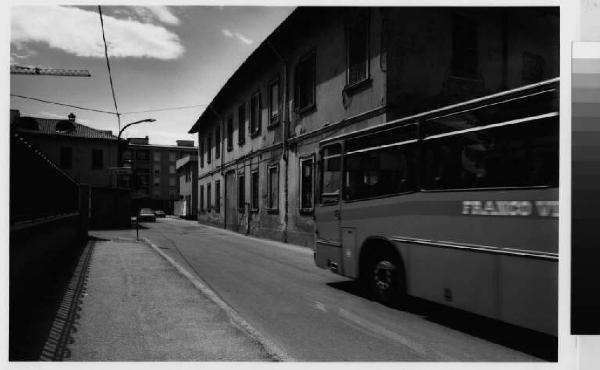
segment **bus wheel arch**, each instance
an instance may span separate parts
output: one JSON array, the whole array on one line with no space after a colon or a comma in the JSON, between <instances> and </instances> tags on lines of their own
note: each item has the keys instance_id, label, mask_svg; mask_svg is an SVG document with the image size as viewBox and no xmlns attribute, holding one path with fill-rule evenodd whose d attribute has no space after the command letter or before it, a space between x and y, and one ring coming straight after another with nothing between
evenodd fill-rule
<instances>
[{"instance_id":1,"label":"bus wheel arch","mask_svg":"<svg viewBox=\"0 0 600 370\"><path fill-rule=\"evenodd\" d=\"M401 255L392 242L384 238L369 238L363 244L360 251L359 266L359 280L363 288L368 292L369 296L378 301L387 305L396 306L400 305L405 301L406 293L406 274L405 265Z\"/></svg>"}]
</instances>

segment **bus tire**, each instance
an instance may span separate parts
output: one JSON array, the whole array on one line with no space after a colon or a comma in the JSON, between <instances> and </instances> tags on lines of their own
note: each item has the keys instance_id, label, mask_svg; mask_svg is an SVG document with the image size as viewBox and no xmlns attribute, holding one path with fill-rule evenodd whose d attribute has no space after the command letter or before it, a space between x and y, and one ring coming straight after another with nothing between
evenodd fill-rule
<instances>
[{"instance_id":1,"label":"bus tire","mask_svg":"<svg viewBox=\"0 0 600 370\"><path fill-rule=\"evenodd\" d=\"M398 256L393 253L387 251L383 253L375 255L371 258L367 271L366 282L371 296L376 300L386 305L395 307L399 306L403 303L405 294L404 273L402 264Z\"/></svg>"}]
</instances>

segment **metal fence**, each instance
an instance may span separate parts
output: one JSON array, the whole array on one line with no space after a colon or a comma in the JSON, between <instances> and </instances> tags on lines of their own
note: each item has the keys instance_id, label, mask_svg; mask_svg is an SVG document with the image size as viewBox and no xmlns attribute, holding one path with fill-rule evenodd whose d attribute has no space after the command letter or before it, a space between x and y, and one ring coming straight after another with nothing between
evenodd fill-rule
<instances>
[{"instance_id":1,"label":"metal fence","mask_svg":"<svg viewBox=\"0 0 600 370\"><path fill-rule=\"evenodd\" d=\"M79 206L79 188L77 183L25 140L16 133L12 133L10 143L10 225L20 222L34 220L78 212Z\"/></svg>"}]
</instances>

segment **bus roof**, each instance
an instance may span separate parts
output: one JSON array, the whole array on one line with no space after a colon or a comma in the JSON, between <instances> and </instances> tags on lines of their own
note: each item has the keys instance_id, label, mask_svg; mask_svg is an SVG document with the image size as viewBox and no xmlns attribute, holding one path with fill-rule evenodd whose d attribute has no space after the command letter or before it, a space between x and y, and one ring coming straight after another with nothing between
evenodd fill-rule
<instances>
[{"instance_id":1,"label":"bus roof","mask_svg":"<svg viewBox=\"0 0 600 370\"><path fill-rule=\"evenodd\" d=\"M560 77L555 78L509 90L493 94L451 105L424 112L409 116L404 117L363 129L343 134L321 140L320 145L326 144L330 142L351 137L387 129L391 127L397 126L417 120L427 118L442 113L452 113L453 111L483 102L487 100L501 100L506 97L512 95L517 95L550 87L558 84Z\"/></svg>"}]
</instances>

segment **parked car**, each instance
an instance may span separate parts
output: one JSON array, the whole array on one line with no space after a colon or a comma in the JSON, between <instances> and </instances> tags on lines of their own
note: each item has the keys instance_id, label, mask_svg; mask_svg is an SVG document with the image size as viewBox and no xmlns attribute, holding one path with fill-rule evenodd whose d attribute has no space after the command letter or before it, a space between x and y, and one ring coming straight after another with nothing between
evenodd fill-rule
<instances>
[{"instance_id":1,"label":"parked car","mask_svg":"<svg viewBox=\"0 0 600 370\"><path fill-rule=\"evenodd\" d=\"M155 213L156 217L163 218L167 217L166 216L166 213L162 210L157 210L153 213Z\"/></svg>"},{"instance_id":2,"label":"parked car","mask_svg":"<svg viewBox=\"0 0 600 370\"><path fill-rule=\"evenodd\" d=\"M139 212L138 217L138 221L140 222L144 221L155 222L156 220L156 216L153 210L149 208L142 208Z\"/></svg>"}]
</instances>

